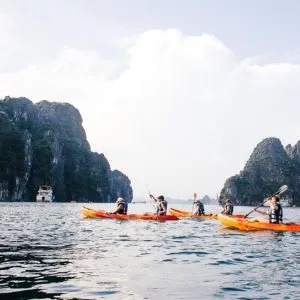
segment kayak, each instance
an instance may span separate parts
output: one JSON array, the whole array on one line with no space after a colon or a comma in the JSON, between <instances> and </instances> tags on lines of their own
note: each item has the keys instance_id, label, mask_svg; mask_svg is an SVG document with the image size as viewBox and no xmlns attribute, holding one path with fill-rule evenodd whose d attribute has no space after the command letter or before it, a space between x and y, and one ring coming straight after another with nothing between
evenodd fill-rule
<instances>
[{"instance_id":1,"label":"kayak","mask_svg":"<svg viewBox=\"0 0 300 300\"><path fill-rule=\"evenodd\" d=\"M173 208L170 208L169 210L169 214L173 216L184 218L185 217L195 218L204 219L217 219L217 215L210 214L200 215L194 215L190 212L177 209Z\"/></svg>"},{"instance_id":2,"label":"kayak","mask_svg":"<svg viewBox=\"0 0 300 300\"><path fill-rule=\"evenodd\" d=\"M300 231L300 224L294 223L286 223L276 224L267 222L263 222L251 219L239 218L234 218L222 214L218 214L218 219L224 226L232 228L246 231L261 230L265 230L286 231Z\"/></svg>"},{"instance_id":3,"label":"kayak","mask_svg":"<svg viewBox=\"0 0 300 300\"><path fill-rule=\"evenodd\" d=\"M170 215L176 216L180 218L188 217L191 218L208 219L217 219L217 213L215 214L210 214L200 215L196 216L194 215L190 212L177 209L172 208L171 207L169 211ZM233 217L238 218L242 218L245 216L241 214L234 214Z\"/></svg>"},{"instance_id":4,"label":"kayak","mask_svg":"<svg viewBox=\"0 0 300 300\"><path fill-rule=\"evenodd\" d=\"M175 220L179 220L179 218L175 216L169 215L163 215L159 216L154 214L129 214L125 215L119 214L114 214L106 212L102 210L96 210L89 208L85 207L81 207L81 211L84 216L88 218L96 218L109 219L130 220L147 220L164 221Z\"/></svg>"}]
</instances>

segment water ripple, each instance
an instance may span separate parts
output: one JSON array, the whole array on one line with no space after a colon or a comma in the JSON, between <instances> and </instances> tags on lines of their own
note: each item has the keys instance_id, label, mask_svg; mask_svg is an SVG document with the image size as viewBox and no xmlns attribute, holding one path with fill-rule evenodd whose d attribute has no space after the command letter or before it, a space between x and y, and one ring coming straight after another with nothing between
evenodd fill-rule
<instances>
[{"instance_id":1,"label":"water ripple","mask_svg":"<svg viewBox=\"0 0 300 300\"><path fill-rule=\"evenodd\" d=\"M181 220L174 222L165 222L94 220L83 219L79 212L80 205L61 204L39 205L35 203L0 203L2 215L0 222L0 299L123 299L127 300L158 299L300 299L299 291L300 281L300 233L256 232L240 232L223 228L216 220L204 220L196 221L192 219ZM299 221L299 208L289 211L295 222ZM145 211L152 209L136 205L134 209ZM113 209L109 204L102 204L102 208ZM249 209L241 208L241 213Z\"/></svg>"}]
</instances>

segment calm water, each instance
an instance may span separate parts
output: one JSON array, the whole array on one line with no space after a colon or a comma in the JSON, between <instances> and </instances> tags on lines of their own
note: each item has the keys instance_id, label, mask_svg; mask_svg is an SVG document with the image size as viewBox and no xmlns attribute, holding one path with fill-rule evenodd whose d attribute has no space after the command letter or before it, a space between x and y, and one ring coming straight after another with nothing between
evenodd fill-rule
<instances>
[{"instance_id":1,"label":"calm water","mask_svg":"<svg viewBox=\"0 0 300 300\"><path fill-rule=\"evenodd\" d=\"M300 233L257 232L243 233L223 228L216 220L184 220L169 222L97 220L83 219L80 214L80 204L72 204L0 203L0 299L163 299L300 299ZM300 222L300 208L285 208L284 212L290 221ZM129 205L130 212L140 212L151 211L152 207L145 204ZM90 207L111 210L113 206L109 204L86 204ZM218 212L218 206L206 206L206 211ZM250 208L236 207L235 212L248 212ZM168 205L172 207L191 209L190 205Z\"/></svg>"}]
</instances>

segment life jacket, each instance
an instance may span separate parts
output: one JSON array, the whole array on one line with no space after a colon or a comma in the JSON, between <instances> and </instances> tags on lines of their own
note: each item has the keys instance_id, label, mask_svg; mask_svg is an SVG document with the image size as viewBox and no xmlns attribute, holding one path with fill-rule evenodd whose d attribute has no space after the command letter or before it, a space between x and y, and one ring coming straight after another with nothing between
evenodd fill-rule
<instances>
[{"instance_id":1,"label":"life jacket","mask_svg":"<svg viewBox=\"0 0 300 300\"><path fill-rule=\"evenodd\" d=\"M118 205L118 214L127 214L126 206L126 202L120 202Z\"/></svg>"},{"instance_id":2,"label":"life jacket","mask_svg":"<svg viewBox=\"0 0 300 300\"><path fill-rule=\"evenodd\" d=\"M270 209L269 212L269 222L272 223L282 223L282 215L283 217L282 209L281 205L279 203L277 204L276 204L278 208L278 210Z\"/></svg>"},{"instance_id":3,"label":"life jacket","mask_svg":"<svg viewBox=\"0 0 300 300\"><path fill-rule=\"evenodd\" d=\"M227 204L225 205L224 214L228 215L232 215L233 214L234 206L230 203L231 204ZM226 208L229 207L229 209Z\"/></svg>"},{"instance_id":4,"label":"life jacket","mask_svg":"<svg viewBox=\"0 0 300 300\"><path fill-rule=\"evenodd\" d=\"M162 204L164 205L165 209L165 214L167 213L167 209L168 203L166 200L162 200L164 201L160 201L157 206L157 210L156 212L157 214L161 214L164 210Z\"/></svg>"}]
</instances>

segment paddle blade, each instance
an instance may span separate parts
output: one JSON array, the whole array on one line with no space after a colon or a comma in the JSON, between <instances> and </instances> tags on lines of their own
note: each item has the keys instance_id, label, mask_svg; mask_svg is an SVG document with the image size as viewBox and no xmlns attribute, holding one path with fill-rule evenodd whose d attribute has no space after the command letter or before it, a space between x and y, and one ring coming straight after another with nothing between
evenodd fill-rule
<instances>
[{"instance_id":1,"label":"paddle blade","mask_svg":"<svg viewBox=\"0 0 300 300\"><path fill-rule=\"evenodd\" d=\"M197 198L197 193L194 193L194 199L192 208L191 213L191 215L193 215L194 205Z\"/></svg>"},{"instance_id":2,"label":"paddle blade","mask_svg":"<svg viewBox=\"0 0 300 300\"><path fill-rule=\"evenodd\" d=\"M281 194L286 191L288 190L288 186L286 185L282 185L284 186L281 186L277 194Z\"/></svg>"}]
</instances>

